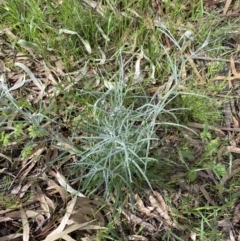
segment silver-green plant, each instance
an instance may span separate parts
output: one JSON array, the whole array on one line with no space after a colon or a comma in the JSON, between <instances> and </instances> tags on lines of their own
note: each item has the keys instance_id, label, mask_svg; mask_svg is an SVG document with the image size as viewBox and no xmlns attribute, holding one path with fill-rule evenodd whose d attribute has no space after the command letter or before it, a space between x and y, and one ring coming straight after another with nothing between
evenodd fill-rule
<instances>
[{"instance_id":1,"label":"silver-green plant","mask_svg":"<svg viewBox=\"0 0 240 241\"><path fill-rule=\"evenodd\" d=\"M129 194L133 194L133 186L138 185L144 182L152 189L151 183L147 175L148 167L153 165L159 161L159 160L151 156L152 142L157 139L156 134L156 130L161 126L171 125L180 126L174 112L182 108L172 109L168 110L166 107L179 93L178 88L179 82L175 78L175 83L171 89L166 92L158 92L152 96L135 96L131 104L126 105L128 97L129 88L124 81L123 65L120 60L119 79L112 83L108 84L108 90L105 92L96 92L94 96L97 96L95 101L90 107L90 112L87 117L80 118L78 128L85 133L84 135L73 138L73 141L80 140L84 145L85 149L76 155L80 157L77 162L70 165L74 165L72 174L77 172L80 173L79 178L81 191L90 194L103 189L105 199L114 191L118 198L122 198L122 189L127 189ZM171 116L172 122L168 122L163 119L167 116ZM82 95L87 95L87 92L81 91ZM175 72L172 76L179 76Z\"/></svg>"},{"instance_id":2,"label":"silver-green plant","mask_svg":"<svg viewBox=\"0 0 240 241\"><path fill-rule=\"evenodd\" d=\"M178 58L173 57L160 43L169 66L169 81L160 87L153 96L140 95L133 98L129 105L128 94L132 86L124 80L124 65L120 57L118 78L115 72L110 82L105 80L106 92L81 91L80 95L85 96L95 96L92 104L87 104L88 113L78 119L78 129L85 134L72 138L72 142L80 142L83 149L77 153L78 159L73 165L71 177L77 176L80 181L79 188L86 194L91 194L101 190L104 191L104 197L107 198L111 192L115 192L116 196L121 198L123 188L127 189L128 193L132 194L134 185L138 185L144 182L152 189L151 181L148 175L149 168L158 163L161 157L156 158L151 153L153 141L157 139L156 131L160 126L164 128L168 125L179 127L184 127L179 123L175 112L183 111L184 108L169 108L169 104L180 94L196 95L200 97L201 95L190 93L186 93L179 91L179 85L185 81L181 79L183 67L191 56L186 59L182 53L182 49L185 43L185 37L177 41L166 27L162 26L157 26L161 32L167 35L172 41L178 50L180 57ZM193 55L205 47L209 43L207 39ZM134 74L134 84L136 87L137 81ZM121 57L123 49L117 52ZM146 57L142 49L140 54ZM172 88L164 88L170 84ZM139 80L139 86L141 86L141 80ZM148 58L152 65L152 61Z\"/></svg>"}]
</instances>

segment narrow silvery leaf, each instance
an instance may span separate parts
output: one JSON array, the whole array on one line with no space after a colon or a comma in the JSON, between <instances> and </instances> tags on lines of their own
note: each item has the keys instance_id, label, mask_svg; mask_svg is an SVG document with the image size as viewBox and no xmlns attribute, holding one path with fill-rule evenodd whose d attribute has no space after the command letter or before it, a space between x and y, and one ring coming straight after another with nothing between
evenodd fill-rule
<instances>
[{"instance_id":1,"label":"narrow silvery leaf","mask_svg":"<svg viewBox=\"0 0 240 241\"><path fill-rule=\"evenodd\" d=\"M106 34L104 32L100 26L96 23L95 24L96 26L102 35L103 37L106 41L110 41L110 40Z\"/></svg>"},{"instance_id":2,"label":"narrow silvery leaf","mask_svg":"<svg viewBox=\"0 0 240 241\"><path fill-rule=\"evenodd\" d=\"M64 177L58 172L57 171L56 177L60 185L68 192L77 196L81 197L85 197L85 195L84 195L80 192L74 189L68 184L67 183Z\"/></svg>"},{"instance_id":3,"label":"narrow silvery leaf","mask_svg":"<svg viewBox=\"0 0 240 241\"><path fill-rule=\"evenodd\" d=\"M22 47L30 48L38 52L40 52L40 48L34 43L32 43L22 39L18 40L17 44L24 46Z\"/></svg>"},{"instance_id":4,"label":"narrow silvery leaf","mask_svg":"<svg viewBox=\"0 0 240 241\"><path fill-rule=\"evenodd\" d=\"M29 76L35 85L42 91L43 91L44 87L40 81L38 80L27 66L21 63L17 62L16 64L15 62L15 66L17 66L24 70Z\"/></svg>"},{"instance_id":5,"label":"narrow silvery leaf","mask_svg":"<svg viewBox=\"0 0 240 241\"><path fill-rule=\"evenodd\" d=\"M88 53L91 54L92 52L91 48L89 43L82 38L77 32L65 29L60 29L59 31L60 35L62 33L73 35L77 35L85 47Z\"/></svg>"},{"instance_id":6,"label":"narrow silvery leaf","mask_svg":"<svg viewBox=\"0 0 240 241\"><path fill-rule=\"evenodd\" d=\"M102 57L99 63L99 65L103 65L106 61L106 55L105 54L100 47L99 45L98 48L100 52Z\"/></svg>"}]
</instances>

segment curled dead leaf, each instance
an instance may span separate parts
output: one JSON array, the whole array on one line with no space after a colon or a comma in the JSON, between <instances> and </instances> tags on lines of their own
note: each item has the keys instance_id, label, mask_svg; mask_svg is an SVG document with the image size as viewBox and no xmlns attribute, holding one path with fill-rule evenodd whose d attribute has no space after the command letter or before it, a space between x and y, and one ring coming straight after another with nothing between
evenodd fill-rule
<instances>
[{"instance_id":1,"label":"curled dead leaf","mask_svg":"<svg viewBox=\"0 0 240 241\"><path fill-rule=\"evenodd\" d=\"M236 153L240 154L240 148L233 146L225 146L221 148L218 152L218 161L221 161L221 158L224 153L229 152Z\"/></svg>"},{"instance_id":2,"label":"curled dead leaf","mask_svg":"<svg viewBox=\"0 0 240 241\"><path fill-rule=\"evenodd\" d=\"M163 219L164 221L167 225L175 227L175 225L173 221L172 221L170 216L168 212L169 210L168 206L166 205L165 201L160 193L159 193L155 191L152 193L155 195L149 195L149 200L152 206L153 206Z\"/></svg>"},{"instance_id":3,"label":"curled dead leaf","mask_svg":"<svg viewBox=\"0 0 240 241\"><path fill-rule=\"evenodd\" d=\"M142 219L131 213L127 211L122 211L122 212L129 222L133 223L134 225L138 225L136 224L140 225L145 228L150 232L156 231L157 229L151 224L142 220Z\"/></svg>"}]
</instances>

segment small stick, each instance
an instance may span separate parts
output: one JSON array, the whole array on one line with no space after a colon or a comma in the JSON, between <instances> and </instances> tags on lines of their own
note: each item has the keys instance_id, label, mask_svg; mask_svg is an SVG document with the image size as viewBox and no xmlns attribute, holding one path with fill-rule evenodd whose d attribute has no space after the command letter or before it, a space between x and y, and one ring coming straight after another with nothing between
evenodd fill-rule
<instances>
[{"instance_id":1,"label":"small stick","mask_svg":"<svg viewBox=\"0 0 240 241\"><path fill-rule=\"evenodd\" d=\"M219 127L217 128L212 126L208 126L208 129L211 130L217 131L221 133L222 133L222 130L229 131L233 131L240 132L240 128L235 128L223 127ZM194 128L200 129L204 129L205 125L204 124L194 123L189 123L188 126Z\"/></svg>"},{"instance_id":2,"label":"small stick","mask_svg":"<svg viewBox=\"0 0 240 241\"><path fill-rule=\"evenodd\" d=\"M231 63L231 61L227 59L215 58L200 56L192 55L194 56L190 56L189 58L198 60L213 61L219 61L224 62ZM240 61L234 61L235 63L240 64Z\"/></svg>"}]
</instances>

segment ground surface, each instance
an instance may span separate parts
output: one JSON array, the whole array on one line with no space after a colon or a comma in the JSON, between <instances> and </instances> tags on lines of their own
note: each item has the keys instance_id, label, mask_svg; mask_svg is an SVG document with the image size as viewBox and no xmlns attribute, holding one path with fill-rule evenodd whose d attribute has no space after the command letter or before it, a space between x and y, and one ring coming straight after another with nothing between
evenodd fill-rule
<instances>
[{"instance_id":1,"label":"ground surface","mask_svg":"<svg viewBox=\"0 0 240 241\"><path fill-rule=\"evenodd\" d=\"M239 1L90 1L0 1L0 149L0 240L150 240L230 240L240 240L239 229L240 221L239 184L240 160L239 67L240 61L239 54L240 38L239 27L240 5Z\"/></svg>"}]
</instances>

